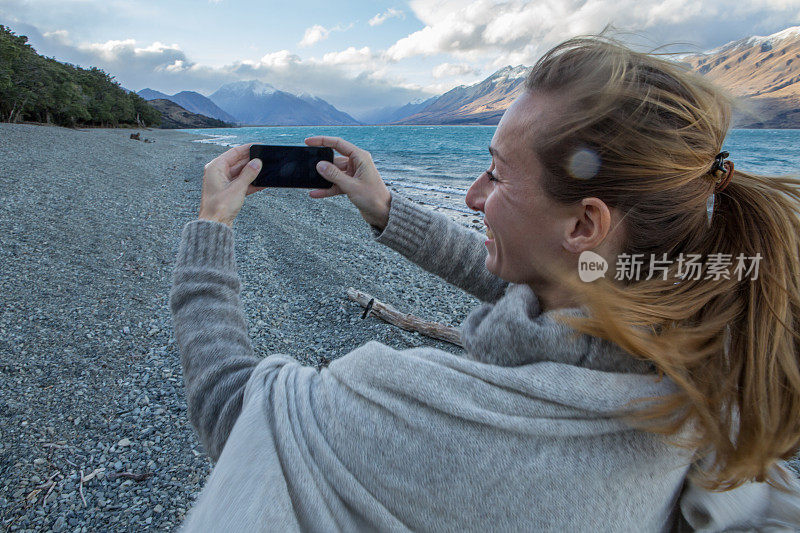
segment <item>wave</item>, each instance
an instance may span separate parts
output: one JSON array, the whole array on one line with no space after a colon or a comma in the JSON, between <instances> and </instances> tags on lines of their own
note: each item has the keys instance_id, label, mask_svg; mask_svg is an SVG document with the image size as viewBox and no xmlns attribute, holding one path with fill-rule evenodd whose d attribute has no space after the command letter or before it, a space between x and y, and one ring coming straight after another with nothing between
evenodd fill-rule
<instances>
[{"instance_id":1,"label":"wave","mask_svg":"<svg viewBox=\"0 0 800 533\"><path fill-rule=\"evenodd\" d=\"M209 139L205 139L193 140L192 142L198 143L209 144L215 144L228 147L236 146L241 143L232 142L228 142L233 139L237 139L236 135L207 134L203 133L199 133L199 135L204 135L210 137Z\"/></svg>"},{"instance_id":2,"label":"wave","mask_svg":"<svg viewBox=\"0 0 800 533\"><path fill-rule=\"evenodd\" d=\"M422 190L447 194L452 194L462 196L466 196L466 190L461 188L436 184L432 185L416 182L399 179L387 180L387 184L398 185L402 187L407 188Z\"/></svg>"}]
</instances>

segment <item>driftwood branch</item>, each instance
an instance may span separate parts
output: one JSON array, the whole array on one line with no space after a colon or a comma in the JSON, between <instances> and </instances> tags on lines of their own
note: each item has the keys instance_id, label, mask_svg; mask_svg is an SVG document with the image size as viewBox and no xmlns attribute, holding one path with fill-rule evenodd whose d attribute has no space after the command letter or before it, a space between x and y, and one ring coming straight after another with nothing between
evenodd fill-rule
<instances>
[{"instance_id":1,"label":"driftwood branch","mask_svg":"<svg viewBox=\"0 0 800 533\"><path fill-rule=\"evenodd\" d=\"M390 305L382 303L366 293L357 290L351 287L347 289L348 298L365 308L363 319L370 313L389 323L408 331L415 331L427 336L463 347L458 330L454 327L439 323L423 320L413 315L400 312Z\"/></svg>"},{"instance_id":2,"label":"driftwood branch","mask_svg":"<svg viewBox=\"0 0 800 533\"><path fill-rule=\"evenodd\" d=\"M126 472L114 472L110 473L105 477L109 480L112 481L118 478L124 478L131 479L138 482L143 481L147 479L153 475L153 472L151 471L140 473L133 473L125 471Z\"/></svg>"}]
</instances>

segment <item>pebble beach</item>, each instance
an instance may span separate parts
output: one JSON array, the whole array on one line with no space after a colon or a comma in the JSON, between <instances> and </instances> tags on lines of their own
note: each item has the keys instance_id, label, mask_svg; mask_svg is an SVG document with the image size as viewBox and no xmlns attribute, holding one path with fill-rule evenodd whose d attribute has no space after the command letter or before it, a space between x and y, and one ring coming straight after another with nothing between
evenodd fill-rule
<instances>
[{"instance_id":1,"label":"pebble beach","mask_svg":"<svg viewBox=\"0 0 800 533\"><path fill-rule=\"evenodd\" d=\"M211 464L188 421L179 354L174 343L168 297L182 226L197 217L204 165L227 148L193 141L203 137L170 130L74 129L25 124L0 124L0 347L0 527L5 531L171 531L181 524L211 471ZM402 330L371 316L361 320L363 309L346 297L350 286L422 318L457 326L479 302L372 240L369 228L345 196L313 201L304 190L265 190L248 197L233 227L242 303L256 355L290 354L306 365L323 365L373 339L401 349L425 344L460 354L461 348ZM135 133L152 142L129 139Z\"/></svg>"},{"instance_id":2,"label":"pebble beach","mask_svg":"<svg viewBox=\"0 0 800 533\"><path fill-rule=\"evenodd\" d=\"M213 467L188 420L179 353L174 342L169 305L171 279L183 225L197 218L204 165L228 148L202 141L205 136L171 130L111 129L71 129L38 125L1 123L0 128L0 418L0 530L5 531L173 531L182 523ZM289 354L305 364L320 367L373 339L399 349L424 345L462 354L460 347L399 329L372 316L362 319L363 308L346 297L349 286L423 319L457 326L479 302L373 240L368 226L345 196L313 201L306 190L273 189L248 196L233 227L243 309L256 355ZM480 228L473 216L453 211L452 218L469 227ZM138 132L142 141L129 138Z\"/></svg>"}]
</instances>

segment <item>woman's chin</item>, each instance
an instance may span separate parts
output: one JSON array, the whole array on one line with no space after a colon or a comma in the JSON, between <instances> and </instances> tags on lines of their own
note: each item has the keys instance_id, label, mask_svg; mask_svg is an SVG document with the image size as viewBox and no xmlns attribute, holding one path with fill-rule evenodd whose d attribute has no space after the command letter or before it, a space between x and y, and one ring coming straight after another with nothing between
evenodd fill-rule
<instances>
[{"instance_id":1,"label":"woman's chin","mask_svg":"<svg viewBox=\"0 0 800 533\"><path fill-rule=\"evenodd\" d=\"M493 274L498 275L497 271L495 269L496 266L491 254L491 252L486 258L485 265L488 271Z\"/></svg>"}]
</instances>

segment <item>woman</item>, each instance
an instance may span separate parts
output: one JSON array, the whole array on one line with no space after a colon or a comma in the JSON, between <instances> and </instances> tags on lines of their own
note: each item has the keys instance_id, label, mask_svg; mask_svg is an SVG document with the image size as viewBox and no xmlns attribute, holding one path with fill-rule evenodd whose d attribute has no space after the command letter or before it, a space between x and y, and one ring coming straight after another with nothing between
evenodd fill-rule
<instances>
[{"instance_id":1,"label":"woman","mask_svg":"<svg viewBox=\"0 0 800 533\"><path fill-rule=\"evenodd\" d=\"M468 190L467 205L486 214L487 235L480 235L388 191L367 152L341 139L313 136L306 144L333 147L344 156L318 168L334 187L309 193L316 199L346 193L370 225L377 240L484 301L461 325L465 357L426 347L399 351L371 341L317 371L281 354L254 358L240 304L231 225L260 167L257 159L248 165L247 146L232 149L206 166L199 219L184 226L171 296L175 334L182 358L191 421L216 465L185 525L186 530L564 530L662 531L681 523L716 531L798 521L797 501L764 482L779 484L785 472L775 461L797 453L800 436L800 366L794 329L798 319L799 240L797 181L768 179L736 171L720 151L729 124L729 103L714 87L671 64L599 37L569 40L547 53L530 72L525 91L504 114L490 145L492 164ZM687 268L689 254L762 256L757 279L722 276L718 257L697 280ZM655 254L661 262L648 262L621 276L583 283L575 279L591 251L611 265L634 265L640 254ZM678 502L687 476L693 481Z\"/></svg>"}]
</instances>

